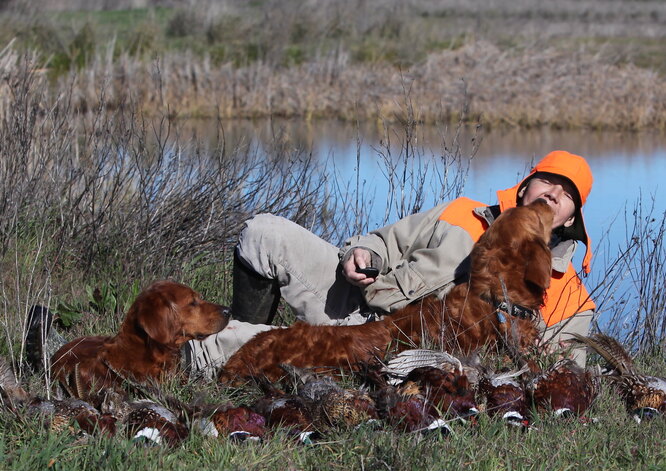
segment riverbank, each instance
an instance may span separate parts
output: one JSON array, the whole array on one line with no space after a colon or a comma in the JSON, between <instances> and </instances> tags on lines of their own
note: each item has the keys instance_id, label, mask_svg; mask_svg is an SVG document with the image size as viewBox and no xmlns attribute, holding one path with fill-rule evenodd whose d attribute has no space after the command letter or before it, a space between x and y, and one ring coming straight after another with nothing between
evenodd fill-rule
<instances>
[{"instance_id":1,"label":"riverbank","mask_svg":"<svg viewBox=\"0 0 666 471\"><path fill-rule=\"evenodd\" d=\"M146 114L179 117L211 117L227 119L273 117L439 123L464 121L496 126L637 130L666 128L666 57L662 46L666 7L658 2L604 2L593 0L546 6L527 1L489 8L475 1L468 4L382 1L342 2L324 6L309 2L225 2L218 4L199 1L190 12L167 5L140 9L111 11L61 11L46 18L43 12L19 10L1 14L4 44L16 39L0 61L1 67L18 67L24 50L34 51L32 68L40 79L50 82L50 94L57 96L73 88L72 108L83 111L103 107L113 110L131 103Z\"/></svg>"}]
</instances>

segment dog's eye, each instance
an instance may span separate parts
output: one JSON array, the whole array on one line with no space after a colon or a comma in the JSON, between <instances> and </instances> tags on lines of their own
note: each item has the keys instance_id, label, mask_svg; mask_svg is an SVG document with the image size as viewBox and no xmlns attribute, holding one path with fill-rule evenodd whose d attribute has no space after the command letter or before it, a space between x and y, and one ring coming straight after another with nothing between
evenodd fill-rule
<instances>
[{"instance_id":1,"label":"dog's eye","mask_svg":"<svg viewBox=\"0 0 666 471\"><path fill-rule=\"evenodd\" d=\"M189 305L193 307L195 307L199 305L199 302L197 300L193 300Z\"/></svg>"}]
</instances>

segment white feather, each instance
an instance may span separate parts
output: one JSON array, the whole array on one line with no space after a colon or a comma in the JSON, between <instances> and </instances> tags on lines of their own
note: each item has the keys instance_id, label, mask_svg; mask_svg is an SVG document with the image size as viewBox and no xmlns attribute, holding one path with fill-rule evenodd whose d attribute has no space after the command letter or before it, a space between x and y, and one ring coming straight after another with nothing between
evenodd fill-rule
<instances>
[{"instance_id":1,"label":"white feather","mask_svg":"<svg viewBox=\"0 0 666 471\"><path fill-rule=\"evenodd\" d=\"M404 351L399 354L388 362L382 369L382 371L392 377L388 382L394 385L399 383L413 370L420 367L434 367L449 370L455 370L462 374L463 369L460 360L446 352L423 349L414 349Z\"/></svg>"}]
</instances>

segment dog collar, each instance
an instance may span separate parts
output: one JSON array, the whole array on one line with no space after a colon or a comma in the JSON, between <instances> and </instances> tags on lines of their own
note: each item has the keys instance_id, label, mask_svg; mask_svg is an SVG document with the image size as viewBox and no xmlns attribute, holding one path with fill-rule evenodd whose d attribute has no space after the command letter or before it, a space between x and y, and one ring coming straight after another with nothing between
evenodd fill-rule
<instances>
[{"instance_id":1,"label":"dog collar","mask_svg":"<svg viewBox=\"0 0 666 471\"><path fill-rule=\"evenodd\" d=\"M514 304L510 304L506 301L502 301L494 304L497 311L498 317L502 323L507 320L503 318L503 314L508 314L514 317L531 320L535 318L535 310L520 305Z\"/></svg>"}]
</instances>

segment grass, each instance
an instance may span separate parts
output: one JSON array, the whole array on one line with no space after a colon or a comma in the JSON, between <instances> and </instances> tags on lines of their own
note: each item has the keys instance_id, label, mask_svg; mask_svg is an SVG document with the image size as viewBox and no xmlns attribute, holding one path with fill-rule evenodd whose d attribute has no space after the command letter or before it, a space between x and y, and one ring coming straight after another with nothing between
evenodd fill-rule
<instances>
[{"instance_id":1,"label":"grass","mask_svg":"<svg viewBox=\"0 0 666 471\"><path fill-rule=\"evenodd\" d=\"M600 419L598 424L582 425L576 421L563 421L544 416L535 421L536 429L525 434L482 416L478 426L452 424L454 435L447 437L399 434L385 430L339 430L314 445L301 445L281 432L260 444L235 444L223 439L214 439L193 435L177 449L149 448L134 445L121 437L110 438L94 437L87 443L76 443L76 437L66 434L48 434L36 423L17 424L14 418L1 417L3 452L0 465L3 469L88 469L95 467L133 469L252 469L273 470L296 469L358 469L433 470L469 467L476 469L578 469L585 467L592 469L661 469L666 453L660 445L666 438L666 422L662 419L639 425L629 419L609 391L605 391L590 414Z\"/></svg>"}]
</instances>

